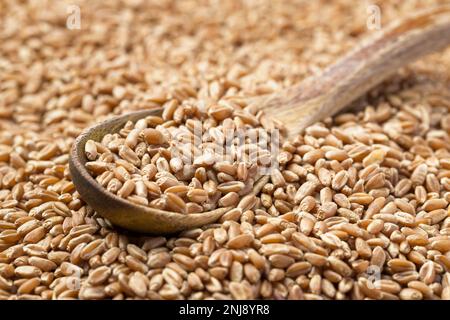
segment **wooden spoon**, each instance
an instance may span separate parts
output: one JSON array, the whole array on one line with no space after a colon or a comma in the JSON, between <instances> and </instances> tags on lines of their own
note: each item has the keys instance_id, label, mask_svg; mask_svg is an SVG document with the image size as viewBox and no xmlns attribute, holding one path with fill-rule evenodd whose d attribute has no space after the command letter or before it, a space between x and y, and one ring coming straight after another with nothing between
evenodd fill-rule
<instances>
[{"instance_id":1,"label":"wooden spoon","mask_svg":"<svg viewBox=\"0 0 450 320\"><path fill-rule=\"evenodd\" d=\"M356 99L397 71L397 69L431 52L443 49L450 43L450 6L442 6L415 15L393 24L362 43L352 51L325 70L319 75L305 80L299 84L272 95L258 97L250 100L250 108L261 110L279 120L286 126L288 137L294 137L310 124L337 113ZM118 132L127 121L134 121L150 115L161 115L162 109L154 109L127 114L101 123L88 129L77 138L72 148L69 164L73 181L83 200L99 213L114 224L130 230L155 234L163 234L172 233L213 223L231 208L220 208L212 211L196 214L183 214L156 209L131 203L107 191L89 174L85 167L87 160L84 151L85 143L90 139L100 141L105 134ZM256 195L268 180L268 176L264 176L255 185L253 191Z\"/></svg>"}]
</instances>

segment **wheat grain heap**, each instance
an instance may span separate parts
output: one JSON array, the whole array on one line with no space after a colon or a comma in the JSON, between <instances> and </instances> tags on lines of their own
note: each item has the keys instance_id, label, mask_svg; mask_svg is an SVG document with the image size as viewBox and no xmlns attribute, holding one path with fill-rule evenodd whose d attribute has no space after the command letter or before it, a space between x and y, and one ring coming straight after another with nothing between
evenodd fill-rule
<instances>
[{"instance_id":1,"label":"wheat grain heap","mask_svg":"<svg viewBox=\"0 0 450 320\"><path fill-rule=\"evenodd\" d=\"M75 138L86 127L119 114L165 106L164 123L186 124L196 119L193 115L197 101L206 107L202 121L215 128L221 124L213 121L216 107L227 105L230 120L236 125L245 113L246 119L259 118L235 101L280 90L320 71L372 30L366 28L367 10L365 3L344 0L331 2L311 1L175 1L32 1L24 3L8 0L0 2L0 199L0 299L430 299L450 299L450 95L449 84L450 50L434 55L403 69L360 101L353 110L310 126L304 134L282 144L278 157L281 165L261 192L242 203L243 194L231 196L235 207L215 224L169 237L136 235L117 230L82 201L73 184L68 169L69 150ZM443 1L384 1L381 10L383 23ZM66 28L67 6L75 3L81 7L81 30ZM193 199L182 211L193 212L207 209ZM173 169L170 162L155 158L155 169ZM194 176L202 186L207 170ZM221 174L219 184L232 178ZM128 123L123 139L134 127ZM121 186L134 177L125 175ZM98 151L97 146L86 151ZM209 200L219 201L218 195Z\"/></svg>"},{"instance_id":2,"label":"wheat grain heap","mask_svg":"<svg viewBox=\"0 0 450 320\"><path fill-rule=\"evenodd\" d=\"M255 196L250 194L259 178L273 170L275 176L280 177L279 164L287 161L286 153L278 155L280 144L280 132L283 128L260 111L255 115L242 108L236 99L221 100L216 104L207 107L207 113L201 102L192 101L180 106L175 98L163 105L163 116L150 115L135 122L128 121L118 133L105 135L100 141L87 140L84 150L87 159L86 168L106 190L139 205L182 213L199 213L221 207L235 207L244 208L255 202Z\"/></svg>"}]
</instances>

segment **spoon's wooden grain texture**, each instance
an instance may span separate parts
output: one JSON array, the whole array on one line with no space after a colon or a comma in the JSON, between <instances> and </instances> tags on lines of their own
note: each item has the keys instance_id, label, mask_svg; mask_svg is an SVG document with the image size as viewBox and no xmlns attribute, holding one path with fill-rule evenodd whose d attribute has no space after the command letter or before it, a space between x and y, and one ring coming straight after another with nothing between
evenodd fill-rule
<instances>
[{"instance_id":1,"label":"spoon's wooden grain texture","mask_svg":"<svg viewBox=\"0 0 450 320\"><path fill-rule=\"evenodd\" d=\"M428 53L442 49L450 43L450 6L443 6L416 15L389 26L374 37L363 42L355 49L331 66L318 76L308 79L297 85L272 95L259 97L251 100L252 108L260 109L284 123L291 137L299 133L310 124L337 113L350 103L387 78L399 68ZM161 114L161 109L131 113L102 123L90 128L79 136L74 143L69 164L73 181L82 198L98 212L115 224L130 230L155 234L165 234L202 226L213 222L231 208L222 208L209 212L187 215L154 209L129 202L109 192L98 184L85 168L86 158L84 152L85 143L89 138L98 141L107 133L117 132L129 120L133 121L150 115ZM254 188L254 194L269 180L267 175L258 181Z\"/></svg>"}]
</instances>

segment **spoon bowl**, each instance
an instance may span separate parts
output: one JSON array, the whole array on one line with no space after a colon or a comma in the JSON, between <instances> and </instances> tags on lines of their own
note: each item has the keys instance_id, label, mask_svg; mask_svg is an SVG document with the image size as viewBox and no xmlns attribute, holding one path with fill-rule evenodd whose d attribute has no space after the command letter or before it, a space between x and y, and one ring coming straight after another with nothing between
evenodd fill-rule
<instances>
[{"instance_id":1,"label":"spoon bowl","mask_svg":"<svg viewBox=\"0 0 450 320\"><path fill-rule=\"evenodd\" d=\"M134 122L140 119L151 115L158 116L162 114L162 108L135 112L113 118L100 123L89 128L77 137L72 147L69 166L73 181L83 200L88 203L91 207L104 217L108 219L114 224L133 231L155 234L167 234L198 227L215 222L218 219L231 208L226 207L203 213L189 214L184 214L161 210L132 203L106 190L90 175L85 166L87 159L84 151L85 145L88 140L100 141L107 133L117 133L129 120Z\"/></svg>"}]
</instances>

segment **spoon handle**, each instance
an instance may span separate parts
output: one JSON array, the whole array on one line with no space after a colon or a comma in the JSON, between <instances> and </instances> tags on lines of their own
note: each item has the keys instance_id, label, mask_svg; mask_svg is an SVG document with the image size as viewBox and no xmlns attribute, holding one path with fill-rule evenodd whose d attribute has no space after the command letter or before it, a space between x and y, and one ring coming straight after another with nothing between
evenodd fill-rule
<instances>
[{"instance_id":1,"label":"spoon handle","mask_svg":"<svg viewBox=\"0 0 450 320\"><path fill-rule=\"evenodd\" d=\"M289 136L294 136L301 132L309 125L326 117L333 115L380 83L394 73L400 68L426 54L443 49L450 43L450 6L440 6L426 12L422 12L393 24L382 30L373 37L363 42L357 47L317 76L307 79L299 84L271 95L256 98L252 103L257 109L264 109L266 113L278 119L286 126Z\"/></svg>"}]
</instances>

